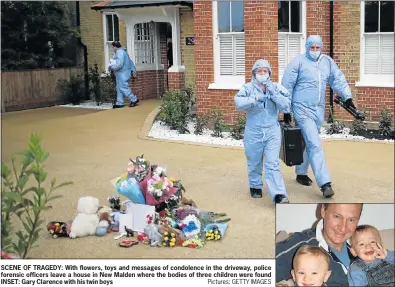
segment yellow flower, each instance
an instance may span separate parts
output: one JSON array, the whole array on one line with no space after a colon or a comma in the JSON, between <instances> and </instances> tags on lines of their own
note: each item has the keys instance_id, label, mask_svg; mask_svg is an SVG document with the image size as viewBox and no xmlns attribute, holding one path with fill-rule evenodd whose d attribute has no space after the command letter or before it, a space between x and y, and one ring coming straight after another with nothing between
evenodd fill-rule
<instances>
[{"instance_id":1,"label":"yellow flower","mask_svg":"<svg viewBox=\"0 0 395 287\"><path fill-rule=\"evenodd\" d=\"M169 178L169 181L174 182L177 180L174 178Z\"/></svg>"}]
</instances>

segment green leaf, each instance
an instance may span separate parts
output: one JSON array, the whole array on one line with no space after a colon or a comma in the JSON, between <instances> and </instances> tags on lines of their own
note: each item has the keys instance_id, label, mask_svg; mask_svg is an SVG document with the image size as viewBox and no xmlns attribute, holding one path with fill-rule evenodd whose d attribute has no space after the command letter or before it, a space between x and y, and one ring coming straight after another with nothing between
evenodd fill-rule
<instances>
[{"instance_id":1,"label":"green leaf","mask_svg":"<svg viewBox=\"0 0 395 287\"><path fill-rule=\"evenodd\" d=\"M40 202L39 203L40 207L45 207L46 200L44 196L40 197Z\"/></svg>"},{"instance_id":2,"label":"green leaf","mask_svg":"<svg viewBox=\"0 0 395 287\"><path fill-rule=\"evenodd\" d=\"M37 188L37 193L36 193L39 197L43 197L43 196L45 193L45 189L41 187L38 189Z\"/></svg>"},{"instance_id":3,"label":"green leaf","mask_svg":"<svg viewBox=\"0 0 395 287\"><path fill-rule=\"evenodd\" d=\"M33 212L35 216L37 216L40 210L40 206L33 206Z\"/></svg>"},{"instance_id":4,"label":"green leaf","mask_svg":"<svg viewBox=\"0 0 395 287\"><path fill-rule=\"evenodd\" d=\"M73 182L69 181L71 182L65 182L60 184L54 188L54 190L65 186L73 184Z\"/></svg>"},{"instance_id":5,"label":"green leaf","mask_svg":"<svg viewBox=\"0 0 395 287\"><path fill-rule=\"evenodd\" d=\"M22 222L22 223L25 228L25 229L29 234L31 232L32 226L31 226L26 222Z\"/></svg>"},{"instance_id":6,"label":"green leaf","mask_svg":"<svg viewBox=\"0 0 395 287\"><path fill-rule=\"evenodd\" d=\"M47 202L54 200L58 198L63 198L63 195L56 195L49 197L47 200Z\"/></svg>"},{"instance_id":7,"label":"green leaf","mask_svg":"<svg viewBox=\"0 0 395 287\"><path fill-rule=\"evenodd\" d=\"M41 211L45 211L50 209L52 207L44 206L40 206L39 209Z\"/></svg>"},{"instance_id":8,"label":"green leaf","mask_svg":"<svg viewBox=\"0 0 395 287\"><path fill-rule=\"evenodd\" d=\"M24 190L23 189L29 179L27 176L22 175L17 182L17 185L20 190Z\"/></svg>"},{"instance_id":9,"label":"green leaf","mask_svg":"<svg viewBox=\"0 0 395 287\"><path fill-rule=\"evenodd\" d=\"M4 179L8 178L8 176L9 176L11 172L7 165L2 161L1 168L1 177Z\"/></svg>"},{"instance_id":10,"label":"green leaf","mask_svg":"<svg viewBox=\"0 0 395 287\"><path fill-rule=\"evenodd\" d=\"M37 187L31 187L27 189L22 192L21 195L24 196L30 192L38 193L37 192Z\"/></svg>"},{"instance_id":11,"label":"green leaf","mask_svg":"<svg viewBox=\"0 0 395 287\"><path fill-rule=\"evenodd\" d=\"M44 182L47 176L47 173L42 170L40 170L39 173L39 182Z\"/></svg>"},{"instance_id":12,"label":"green leaf","mask_svg":"<svg viewBox=\"0 0 395 287\"><path fill-rule=\"evenodd\" d=\"M6 200L10 200L15 202L22 203L23 201L23 199L21 195L15 192L5 192L5 196Z\"/></svg>"},{"instance_id":13,"label":"green leaf","mask_svg":"<svg viewBox=\"0 0 395 287\"><path fill-rule=\"evenodd\" d=\"M56 182L56 177L52 178L52 179L50 183L51 184L51 188L55 186Z\"/></svg>"}]
</instances>

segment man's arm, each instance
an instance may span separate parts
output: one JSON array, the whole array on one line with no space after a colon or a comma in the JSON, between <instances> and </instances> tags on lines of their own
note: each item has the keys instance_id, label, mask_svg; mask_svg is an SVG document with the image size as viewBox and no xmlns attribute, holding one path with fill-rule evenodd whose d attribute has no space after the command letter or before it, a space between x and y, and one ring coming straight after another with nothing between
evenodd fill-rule
<instances>
[{"instance_id":1,"label":"man's arm","mask_svg":"<svg viewBox=\"0 0 395 287\"><path fill-rule=\"evenodd\" d=\"M365 272L364 272L359 268L351 266L351 267L348 273L348 280L349 286L367 286L367 280Z\"/></svg>"},{"instance_id":2,"label":"man's arm","mask_svg":"<svg viewBox=\"0 0 395 287\"><path fill-rule=\"evenodd\" d=\"M124 50L122 49L118 49L116 52L117 59L115 64L112 64L111 67L114 71L121 69L124 63L124 57L125 59Z\"/></svg>"},{"instance_id":3,"label":"man's arm","mask_svg":"<svg viewBox=\"0 0 395 287\"><path fill-rule=\"evenodd\" d=\"M328 56L330 63L330 67L329 84L333 90L341 96L344 101L348 101L347 100L352 98L351 90L347 82L344 74L333 60L329 57Z\"/></svg>"},{"instance_id":4,"label":"man's arm","mask_svg":"<svg viewBox=\"0 0 395 287\"><path fill-rule=\"evenodd\" d=\"M248 88L247 84L246 84L244 85L243 85L239 92L235 95L234 100L235 105L238 111L243 112L245 112L250 109L257 104L257 100L252 97Z\"/></svg>"},{"instance_id":5,"label":"man's arm","mask_svg":"<svg viewBox=\"0 0 395 287\"><path fill-rule=\"evenodd\" d=\"M285 87L278 83L273 83L274 85L274 91L269 90L270 94L269 98L271 98L276 104L279 109L282 113L290 113L291 111L291 95L290 93Z\"/></svg>"},{"instance_id":6,"label":"man's arm","mask_svg":"<svg viewBox=\"0 0 395 287\"><path fill-rule=\"evenodd\" d=\"M299 73L300 63L300 58L301 57L297 56L289 63L284 71L282 78L281 84L290 94L289 98L292 100L292 97L293 91L297 82L298 77Z\"/></svg>"},{"instance_id":7,"label":"man's arm","mask_svg":"<svg viewBox=\"0 0 395 287\"><path fill-rule=\"evenodd\" d=\"M137 71L136 67L134 63L130 58L131 65L131 69L133 74L136 74L137 72Z\"/></svg>"}]
</instances>

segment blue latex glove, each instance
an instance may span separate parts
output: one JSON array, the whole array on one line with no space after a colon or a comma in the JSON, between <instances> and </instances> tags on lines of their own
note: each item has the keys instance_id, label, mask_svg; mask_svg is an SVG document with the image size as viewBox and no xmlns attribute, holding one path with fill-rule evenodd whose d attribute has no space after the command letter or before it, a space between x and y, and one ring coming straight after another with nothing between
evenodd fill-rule
<instances>
[{"instance_id":1,"label":"blue latex glove","mask_svg":"<svg viewBox=\"0 0 395 287\"><path fill-rule=\"evenodd\" d=\"M273 84L269 79L266 85L266 94L270 95L274 95L275 91L275 88Z\"/></svg>"},{"instance_id":2,"label":"blue latex glove","mask_svg":"<svg viewBox=\"0 0 395 287\"><path fill-rule=\"evenodd\" d=\"M260 102L264 102L266 100L267 96L267 95L264 94L260 94L256 96L256 100Z\"/></svg>"}]
</instances>

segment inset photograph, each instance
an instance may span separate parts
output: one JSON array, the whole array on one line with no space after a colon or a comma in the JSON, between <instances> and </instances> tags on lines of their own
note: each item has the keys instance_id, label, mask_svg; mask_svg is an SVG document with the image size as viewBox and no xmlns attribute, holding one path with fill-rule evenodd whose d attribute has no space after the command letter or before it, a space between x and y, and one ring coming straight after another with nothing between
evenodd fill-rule
<instances>
[{"instance_id":1,"label":"inset photograph","mask_svg":"<svg viewBox=\"0 0 395 287\"><path fill-rule=\"evenodd\" d=\"M334 203L320 204L298 204L276 205L276 286L395 286L394 240L394 204L368 204L350 203L344 204Z\"/></svg>"}]
</instances>

